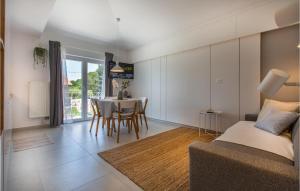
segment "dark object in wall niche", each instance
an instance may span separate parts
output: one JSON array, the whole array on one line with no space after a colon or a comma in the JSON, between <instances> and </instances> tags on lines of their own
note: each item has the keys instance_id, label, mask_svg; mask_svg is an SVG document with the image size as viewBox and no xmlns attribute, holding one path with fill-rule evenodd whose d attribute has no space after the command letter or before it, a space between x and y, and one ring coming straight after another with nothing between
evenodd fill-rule
<instances>
[{"instance_id":1,"label":"dark object in wall niche","mask_svg":"<svg viewBox=\"0 0 300 191\"><path fill-rule=\"evenodd\" d=\"M111 79L117 79L115 78L124 79L134 79L134 66L133 64L121 63L120 61L119 66L121 67L125 70L124 71L123 73L118 73L110 72L109 76L110 76ZM110 71L116 64L114 61L110 61L112 62L109 62Z\"/></svg>"}]
</instances>

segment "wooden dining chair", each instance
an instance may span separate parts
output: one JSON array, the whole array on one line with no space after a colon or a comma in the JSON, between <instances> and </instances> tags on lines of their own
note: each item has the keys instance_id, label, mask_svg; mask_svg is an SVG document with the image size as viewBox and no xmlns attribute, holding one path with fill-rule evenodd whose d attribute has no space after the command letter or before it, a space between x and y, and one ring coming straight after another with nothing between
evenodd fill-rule
<instances>
[{"instance_id":1,"label":"wooden dining chair","mask_svg":"<svg viewBox=\"0 0 300 191\"><path fill-rule=\"evenodd\" d=\"M91 105L93 113L92 122L90 128L90 132L91 132L95 118L97 117L96 132L95 134L97 137L98 129L101 116L103 118L102 121L102 128L104 128L105 121L105 117L101 115L100 104L99 106L98 99L96 99L92 98L90 104L91 102Z\"/></svg>"},{"instance_id":2,"label":"wooden dining chair","mask_svg":"<svg viewBox=\"0 0 300 191\"><path fill-rule=\"evenodd\" d=\"M142 101L142 107L138 110L137 115L139 115L141 124L142 126L142 118L143 116L146 126L146 127L148 130L148 126L146 114L146 109L148 101L148 98L146 97L142 97L138 99Z\"/></svg>"},{"instance_id":3,"label":"wooden dining chair","mask_svg":"<svg viewBox=\"0 0 300 191\"><path fill-rule=\"evenodd\" d=\"M92 110L93 114L91 123L90 128L90 132L91 132L94 122L95 119L97 115L96 108L94 107L96 107L94 103L94 99L90 99L90 103Z\"/></svg>"},{"instance_id":4,"label":"wooden dining chair","mask_svg":"<svg viewBox=\"0 0 300 191\"><path fill-rule=\"evenodd\" d=\"M115 126L115 122L116 118L118 122L117 133L117 143L119 143L121 121L127 121L128 123L129 133L131 130L133 126L134 129L136 134L136 138L139 139L139 130L137 124L137 117L136 112L137 102L135 101L122 101L117 103L117 112L114 112L112 116L112 124L113 128L111 130L111 135Z\"/></svg>"}]
</instances>

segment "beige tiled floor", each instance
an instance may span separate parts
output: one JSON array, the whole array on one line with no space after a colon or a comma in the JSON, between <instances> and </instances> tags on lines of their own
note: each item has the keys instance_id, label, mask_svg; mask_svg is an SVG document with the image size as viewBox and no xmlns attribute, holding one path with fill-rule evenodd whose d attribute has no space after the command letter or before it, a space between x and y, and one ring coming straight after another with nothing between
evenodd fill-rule
<instances>
[{"instance_id":1,"label":"beige tiled floor","mask_svg":"<svg viewBox=\"0 0 300 191\"><path fill-rule=\"evenodd\" d=\"M83 122L79 123L69 124L59 128L42 128L18 131L12 135L15 137L23 137L30 136L34 134L41 134L46 133L54 142L54 144L19 152L12 152L11 159L9 164L8 181L6 185L7 191L65 191L69 190L82 191L90 191L141 190L138 186L103 160L97 154L98 152L116 147L136 140L134 133L128 134L127 129L122 127L119 144L116 143L115 136L111 137L106 137L106 129L99 128L98 138L94 136L95 131L89 132L89 128L90 122ZM149 131L145 126L141 127L140 133L140 137L143 138L150 136L175 128L179 127L179 125L166 123L155 121L149 121Z\"/></svg>"}]
</instances>

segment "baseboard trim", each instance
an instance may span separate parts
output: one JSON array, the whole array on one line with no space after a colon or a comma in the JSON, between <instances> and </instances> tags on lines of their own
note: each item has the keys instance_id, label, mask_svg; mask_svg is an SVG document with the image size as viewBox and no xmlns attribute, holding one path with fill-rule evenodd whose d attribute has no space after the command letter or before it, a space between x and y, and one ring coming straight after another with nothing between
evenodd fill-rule
<instances>
[{"instance_id":1,"label":"baseboard trim","mask_svg":"<svg viewBox=\"0 0 300 191\"><path fill-rule=\"evenodd\" d=\"M210 133L215 133L215 131L211 129L207 128L205 129L198 126L194 126L178 123L173 122L157 119L148 117L149 120L151 121L158 122L166 124L175 125L182 126L190 128L202 129L200 130L203 131L205 130ZM219 133L223 133L221 132L216 132Z\"/></svg>"}]
</instances>

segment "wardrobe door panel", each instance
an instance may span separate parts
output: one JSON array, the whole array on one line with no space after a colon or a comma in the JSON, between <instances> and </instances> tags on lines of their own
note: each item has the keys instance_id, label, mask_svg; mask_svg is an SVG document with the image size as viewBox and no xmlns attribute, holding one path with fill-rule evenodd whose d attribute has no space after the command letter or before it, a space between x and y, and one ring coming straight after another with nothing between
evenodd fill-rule
<instances>
[{"instance_id":1,"label":"wardrobe door panel","mask_svg":"<svg viewBox=\"0 0 300 191\"><path fill-rule=\"evenodd\" d=\"M221 119L220 127L222 132L235 123L239 120L239 40L233 40L211 46L211 101L212 109L219 110L223 112Z\"/></svg>"},{"instance_id":2,"label":"wardrobe door panel","mask_svg":"<svg viewBox=\"0 0 300 191\"><path fill-rule=\"evenodd\" d=\"M161 90L161 106L160 104L161 110L161 120L166 120L167 114L167 97L167 87L166 82L167 72L166 68L167 64L167 56L163 56L165 57L161 57L161 70L160 68L161 76L160 75L161 82L161 86L160 84Z\"/></svg>"},{"instance_id":3,"label":"wardrobe door panel","mask_svg":"<svg viewBox=\"0 0 300 191\"><path fill-rule=\"evenodd\" d=\"M201 48L185 52L173 55L167 57L167 72L166 76L167 98L167 120L173 122L194 126L199 126L199 114L200 110L204 110L209 108L210 98L210 60L209 62L210 55L210 51L208 46Z\"/></svg>"},{"instance_id":4,"label":"wardrobe door panel","mask_svg":"<svg viewBox=\"0 0 300 191\"><path fill-rule=\"evenodd\" d=\"M151 106L152 102L151 97L151 60L147 61L145 61L134 64L135 70L134 79L132 82L131 88L130 88L132 92L132 96L136 98L141 97L148 97L149 100L148 103L147 107L146 112L149 117L151 117Z\"/></svg>"},{"instance_id":5,"label":"wardrobe door panel","mask_svg":"<svg viewBox=\"0 0 300 191\"><path fill-rule=\"evenodd\" d=\"M260 34L250 36L246 37L240 39L240 120L245 120L245 114L251 114L259 113L260 109L260 92L256 90L260 82Z\"/></svg>"},{"instance_id":6,"label":"wardrobe door panel","mask_svg":"<svg viewBox=\"0 0 300 191\"><path fill-rule=\"evenodd\" d=\"M160 58L155 59L151 60L151 114L152 118L159 119L160 119L161 111L161 67Z\"/></svg>"}]
</instances>

